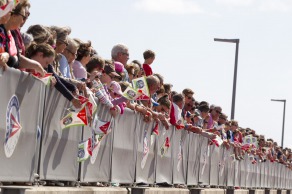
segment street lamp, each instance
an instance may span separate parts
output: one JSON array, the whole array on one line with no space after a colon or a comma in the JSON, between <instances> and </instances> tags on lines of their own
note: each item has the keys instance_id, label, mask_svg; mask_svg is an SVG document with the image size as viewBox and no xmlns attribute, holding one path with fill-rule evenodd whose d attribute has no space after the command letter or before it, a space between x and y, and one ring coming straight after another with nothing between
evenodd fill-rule
<instances>
[{"instance_id":1,"label":"street lamp","mask_svg":"<svg viewBox=\"0 0 292 194\"><path fill-rule=\"evenodd\" d=\"M283 118L282 129L282 133L281 146L283 149L284 137L284 131L285 119L285 115L286 103L286 99L280 99L282 100L278 99L271 99L271 101L285 102L284 103Z\"/></svg>"},{"instance_id":2,"label":"street lamp","mask_svg":"<svg viewBox=\"0 0 292 194\"><path fill-rule=\"evenodd\" d=\"M235 107L236 89L237 75L238 54L239 44L239 39L224 39L214 38L214 41L222 42L235 43L236 43L235 60L234 70L233 83L232 101L231 112L231 118L233 121L234 117Z\"/></svg>"}]
</instances>

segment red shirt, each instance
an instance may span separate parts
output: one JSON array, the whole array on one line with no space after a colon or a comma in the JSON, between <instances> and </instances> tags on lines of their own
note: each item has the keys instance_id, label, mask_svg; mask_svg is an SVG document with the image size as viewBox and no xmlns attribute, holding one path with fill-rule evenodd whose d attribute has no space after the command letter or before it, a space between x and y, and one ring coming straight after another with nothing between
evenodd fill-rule
<instances>
[{"instance_id":1,"label":"red shirt","mask_svg":"<svg viewBox=\"0 0 292 194\"><path fill-rule=\"evenodd\" d=\"M147 76L148 76L153 74L152 69L150 66L151 65L146 64L143 64L143 68L146 75Z\"/></svg>"}]
</instances>

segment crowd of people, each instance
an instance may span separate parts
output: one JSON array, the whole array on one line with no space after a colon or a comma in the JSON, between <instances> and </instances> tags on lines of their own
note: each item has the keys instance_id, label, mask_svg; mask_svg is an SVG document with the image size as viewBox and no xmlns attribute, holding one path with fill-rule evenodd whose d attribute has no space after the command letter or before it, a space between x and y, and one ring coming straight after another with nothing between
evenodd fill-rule
<instances>
[{"instance_id":1,"label":"crowd of people","mask_svg":"<svg viewBox=\"0 0 292 194\"><path fill-rule=\"evenodd\" d=\"M30 26L26 32L20 30L30 15L30 3L26 0L22 0L16 4L12 1L1 0L0 21L0 68L4 71L8 68L13 68L31 73L38 74L40 78L48 73L52 73L52 84L75 108L81 108L81 103L77 96L81 94L85 96L93 95L95 100L107 106L111 115L114 117L118 114L123 114L125 107L141 114L145 122L155 121L161 122L166 129L175 126L177 130L187 130L201 135L210 139L210 144L219 136L223 141L223 145L228 149L234 149L235 160L242 160L246 153L253 156L253 162L263 162L268 161L282 163L291 169L292 153L290 148L284 148L280 146L272 139L267 139L262 135L257 134L254 129L240 127L238 121L230 120L219 105L213 105L208 102L195 100L195 92L188 87L182 91L174 91L172 83L165 83L162 75L153 71L151 67L155 60L156 53L150 49L140 54L144 61L142 63L138 60L129 61L129 48L123 44L114 45L111 51L111 59L105 59L97 53L98 48L93 48L91 41L86 41L70 37L71 30L69 27L47 26L38 24ZM149 92L150 99L130 100L122 94L131 85L132 80L145 76ZM247 135L256 138L257 146L244 147L243 140Z\"/></svg>"}]
</instances>

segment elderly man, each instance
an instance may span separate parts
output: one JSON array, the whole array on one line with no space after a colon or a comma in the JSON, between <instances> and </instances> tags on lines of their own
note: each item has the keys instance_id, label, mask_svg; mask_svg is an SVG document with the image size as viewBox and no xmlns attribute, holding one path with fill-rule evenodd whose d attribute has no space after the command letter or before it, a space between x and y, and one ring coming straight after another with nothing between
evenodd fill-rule
<instances>
[{"instance_id":1,"label":"elderly man","mask_svg":"<svg viewBox=\"0 0 292 194\"><path fill-rule=\"evenodd\" d=\"M111 51L112 60L115 61L122 63L124 65L123 72L125 76L124 76L122 81L128 81L129 83L129 77L128 73L126 69L127 62L129 59L129 52L127 46L126 46L122 44L118 44L114 46Z\"/></svg>"}]
</instances>

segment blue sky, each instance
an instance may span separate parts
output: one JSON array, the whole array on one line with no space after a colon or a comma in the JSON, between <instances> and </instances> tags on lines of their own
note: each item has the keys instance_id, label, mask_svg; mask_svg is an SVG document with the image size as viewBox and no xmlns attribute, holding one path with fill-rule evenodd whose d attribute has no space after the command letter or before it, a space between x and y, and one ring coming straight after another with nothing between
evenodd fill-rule
<instances>
[{"instance_id":1,"label":"blue sky","mask_svg":"<svg viewBox=\"0 0 292 194\"><path fill-rule=\"evenodd\" d=\"M138 59L142 62L144 49L153 49L156 53L156 59L152 65L154 72L160 73L164 76L166 81L174 84L174 90L180 92L187 87L192 88L195 92L195 98L200 101L205 100L212 104L221 105L225 114L230 115L231 105L235 49L235 44L214 42L214 38L240 38L239 52L235 119L239 121L240 126L255 129L258 133L272 138L280 143L281 139L283 107L283 103L271 102L270 98L287 99L284 146L292 147L292 124L291 120L292 110L291 73L292 53L292 30L290 18L292 18L292 1L288 0L161 0L93 0L89 1L63 0L31 0L31 15L23 28L24 31L32 24L67 26L72 28L71 37L77 37L84 41L91 40L98 53L106 59L110 58L111 47L118 43L125 43L129 48L130 60Z\"/></svg>"}]
</instances>

